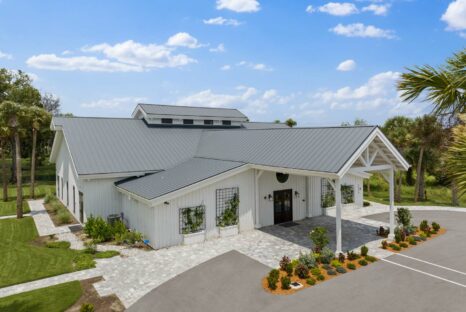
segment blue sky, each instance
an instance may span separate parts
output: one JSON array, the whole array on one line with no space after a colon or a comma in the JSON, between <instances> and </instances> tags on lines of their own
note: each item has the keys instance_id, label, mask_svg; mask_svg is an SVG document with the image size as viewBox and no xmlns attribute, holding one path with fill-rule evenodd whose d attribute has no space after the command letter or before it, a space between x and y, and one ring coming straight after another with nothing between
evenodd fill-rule
<instances>
[{"instance_id":1,"label":"blue sky","mask_svg":"<svg viewBox=\"0 0 466 312\"><path fill-rule=\"evenodd\" d=\"M137 102L203 106L237 107L255 121L269 121L294 117L300 126L335 125L361 117L373 124L381 124L387 117L399 114L414 116L430 111L428 103L401 104L394 87L399 74L407 66L426 64L438 65L454 52L464 48L466 41L466 0L429 0L317 1L213 0L179 1L144 1L102 0L98 1L0 0L0 67L23 70L35 78L34 84L42 91L50 92L62 98L63 111L82 116L107 116L128 117Z\"/></svg>"}]
</instances>

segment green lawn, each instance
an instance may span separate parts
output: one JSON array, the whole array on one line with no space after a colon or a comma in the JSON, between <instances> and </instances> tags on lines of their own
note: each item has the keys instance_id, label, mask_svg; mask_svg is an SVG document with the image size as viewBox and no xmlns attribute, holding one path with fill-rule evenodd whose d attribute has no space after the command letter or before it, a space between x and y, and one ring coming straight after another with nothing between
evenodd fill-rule
<instances>
[{"instance_id":1,"label":"green lawn","mask_svg":"<svg viewBox=\"0 0 466 312\"><path fill-rule=\"evenodd\" d=\"M0 216L16 215L16 201L15 199L5 202L1 201L0 204ZM28 205L27 201L24 201L23 204L23 213L29 213L30 211L29 205Z\"/></svg>"},{"instance_id":2,"label":"green lawn","mask_svg":"<svg viewBox=\"0 0 466 312\"><path fill-rule=\"evenodd\" d=\"M0 220L0 287L7 286L71 272L81 269L91 268L95 264L91 256L76 250L55 248L48 248L39 244L32 242L38 235L33 219L29 216L22 219L8 219Z\"/></svg>"},{"instance_id":3,"label":"green lawn","mask_svg":"<svg viewBox=\"0 0 466 312\"><path fill-rule=\"evenodd\" d=\"M28 312L32 311L37 312L59 312L64 311L75 303L82 296L82 289L79 281L74 281L66 283L27 292L3 298L0 298L0 311L5 312Z\"/></svg>"},{"instance_id":4,"label":"green lawn","mask_svg":"<svg viewBox=\"0 0 466 312\"><path fill-rule=\"evenodd\" d=\"M448 188L439 186L426 188L427 192L427 201L419 202L414 202L414 186L408 186L402 185L402 198L401 203L394 203L397 205L408 205L431 206L451 206L451 190ZM367 196L366 187L365 185L364 199L385 204L389 204L389 197L388 190L371 190L371 196ZM463 196L460 200L460 207L466 207L466 196Z\"/></svg>"}]
</instances>

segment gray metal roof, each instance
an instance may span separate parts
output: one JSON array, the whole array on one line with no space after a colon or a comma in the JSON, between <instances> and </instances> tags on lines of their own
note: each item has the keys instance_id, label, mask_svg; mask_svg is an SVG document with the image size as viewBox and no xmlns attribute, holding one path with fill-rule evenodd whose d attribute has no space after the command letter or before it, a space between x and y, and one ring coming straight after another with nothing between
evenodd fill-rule
<instances>
[{"instance_id":1,"label":"gray metal roof","mask_svg":"<svg viewBox=\"0 0 466 312\"><path fill-rule=\"evenodd\" d=\"M115 183L118 187L144 198L150 200L180 189L209 178L242 166L245 163L199 158L193 158L165 171L152 174L140 178L129 180L125 180Z\"/></svg>"},{"instance_id":2,"label":"gray metal roof","mask_svg":"<svg viewBox=\"0 0 466 312\"><path fill-rule=\"evenodd\" d=\"M278 128L285 129L289 128L286 124L282 123L266 122L245 122L242 124L244 128L249 129L273 129Z\"/></svg>"},{"instance_id":3,"label":"gray metal roof","mask_svg":"<svg viewBox=\"0 0 466 312\"><path fill-rule=\"evenodd\" d=\"M217 159L237 161L254 164L322 172L337 173L368 137L377 127L371 126L361 127L306 128L251 130L212 130L204 132L201 138L196 156Z\"/></svg>"},{"instance_id":4,"label":"gray metal roof","mask_svg":"<svg viewBox=\"0 0 466 312\"><path fill-rule=\"evenodd\" d=\"M109 118L58 118L53 118L53 124L62 126L66 140L68 144L78 174L92 174L157 171L172 167L193 157L196 151L202 130L198 129L177 129L151 128L146 125L144 121L137 119Z\"/></svg>"},{"instance_id":5,"label":"gray metal roof","mask_svg":"<svg viewBox=\"0 0 466 312\"><path fill-rule=\"evenodd\" d=\"M192 116L206 117L227 118L241 118L247 121L247 117L237 109L221 108L198 107L184 106L167 105L151 104L137 104L146 114L165 115Z\"/></svg>"}]
</instances>

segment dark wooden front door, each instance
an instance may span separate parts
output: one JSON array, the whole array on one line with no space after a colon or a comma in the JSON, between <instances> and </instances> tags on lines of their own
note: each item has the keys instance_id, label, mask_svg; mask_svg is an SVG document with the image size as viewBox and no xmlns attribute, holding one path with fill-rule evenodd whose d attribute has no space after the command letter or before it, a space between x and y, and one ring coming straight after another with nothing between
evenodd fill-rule
<instances>
[{"instance_id":1,"label":"dark wooden front door","mask_svg":"<svg viewBox=\"0 0 466 312\"><path fill-rule=\"evenodd\" d=\"M274 191L274 224L277 224L291 221L293 220L292 209L292 189L284 190Z\"/></svg>"}]
</instances>

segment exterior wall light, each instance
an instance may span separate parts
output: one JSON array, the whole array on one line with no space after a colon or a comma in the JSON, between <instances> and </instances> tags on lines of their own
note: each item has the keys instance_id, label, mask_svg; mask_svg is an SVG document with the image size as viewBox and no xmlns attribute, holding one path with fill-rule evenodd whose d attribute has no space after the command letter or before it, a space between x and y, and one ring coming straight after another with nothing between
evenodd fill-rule
<instances>
[{"instance_id":1,"label":"exterior wall light","mask_svg":"<svg viewBox=\"0 0 466 312\"><path fill-rule=\"evenodd\" d=\"M294 192L296 198L299 198L300 197L300 193L297 191Z\"/></svg>"}]
</instances>

